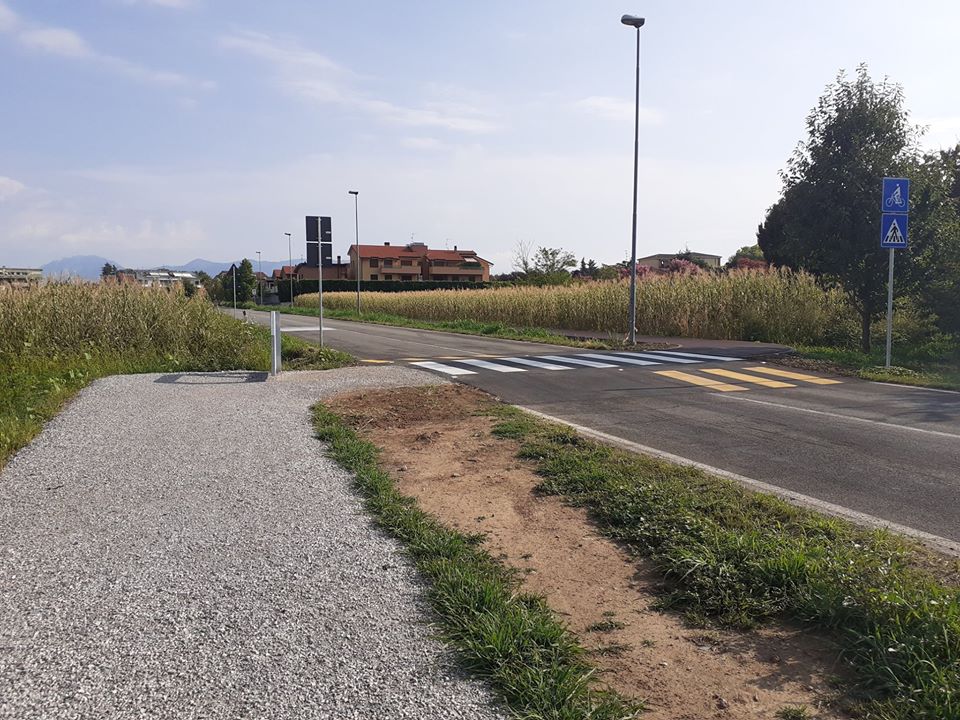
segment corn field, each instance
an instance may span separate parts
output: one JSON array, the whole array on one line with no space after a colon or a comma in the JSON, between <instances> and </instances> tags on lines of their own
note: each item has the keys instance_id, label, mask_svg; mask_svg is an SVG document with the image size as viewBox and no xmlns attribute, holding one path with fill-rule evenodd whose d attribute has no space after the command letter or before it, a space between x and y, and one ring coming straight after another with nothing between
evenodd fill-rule
<instances>
[{"instance_id":1,"label":"corn field","mask_svg":"<svg viewBox=\"0 0 960 720\"><path fill-rule=\"evenodd\" d=\"M640 335L752 340L786 343L818 343L835 336L839 328L847 329L855 320L841 290L823 288L807 273L777 269L732 271L728 273L691 275L677 274L647 276L637 283L637 325ZM622 334L627 333L629 282L613 281L542 287L520 286L474 290L438 290L385 293L362 293L363 310L431 321L468 321L498 323L515 327L537 327ZM356 297L352 292L324 293L324 308L347 311L355 307ZM297 305L317 307L316 293L296 297Z\"/></svg>"},{"instance_id":2,"label":"corn field","mask_svg":"<svg viewBox=\"0 0 960 720\"><path fill-rule=\"evenodd\" d=\"M186 298L182 292L144 288L132 285L73 283L49 283L27 288L0 287L0 361L18 362L32 358L72 357L98 355L140 362L154 360L176 365L181 364L196 370L267 367L267 344L249 327L220 313L202 297Z\"/></svg>"}]
</instances>

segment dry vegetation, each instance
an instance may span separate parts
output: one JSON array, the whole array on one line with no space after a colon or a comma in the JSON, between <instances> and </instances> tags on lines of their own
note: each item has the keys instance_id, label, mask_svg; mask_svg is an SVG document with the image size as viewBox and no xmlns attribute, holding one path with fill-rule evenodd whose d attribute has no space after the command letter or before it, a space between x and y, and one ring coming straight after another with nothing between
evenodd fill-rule
<instances>
[{"instance_id":1,"label":"dry vegetation","mask_svg":"<svg viewBox=\"0 0 960 720\"><path fill-rule=\"evenodd\" d=\"M721 274L674 274L649 276L637 285L638 331L641 335L757 340L786 343L820 343L840 326L846 326L853 316L841 290L821 288L810 274L779 270L742 270ZM396 293L363 293L364 311L430 321L468 321L498 323L513 327L539 327L602 332L617 334L626 332L629 283L614 281L543 287L517 286L476 290L437 290ZM324 307L336 310L351 310L357 300L353 293L324 293ZM300 295L295 302L304 307L316 307L317 295Z\"/></svg>"}]
</instances>

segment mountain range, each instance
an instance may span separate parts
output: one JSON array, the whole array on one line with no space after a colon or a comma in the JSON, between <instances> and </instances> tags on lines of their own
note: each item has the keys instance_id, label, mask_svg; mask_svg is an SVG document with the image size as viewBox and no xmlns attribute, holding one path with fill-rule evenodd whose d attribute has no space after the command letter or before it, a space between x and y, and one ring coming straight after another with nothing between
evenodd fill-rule
<instances>
[{"instance_id":1,"label":"mountain range","mask_svg":"<svg viewBox=\"0 0 960 720\"><path fill-rule=\"evenodd\" d=\"M100 278L103 266L108 263L122 269L130 267L101 256L89 255L80 255L60 259L46 263L41 267L46 276L62 276L66 275L91 280L96 280ZM150 268L137 268L141 269L165 269L173 271L202 271L212 276L222 271L229 269L233 262L239 264L240 260L219 262L197 258L186 263L177 265L169 264L157 265ZM258 269L258 262L253 258L254 271L260 269L268 275L275 269L279 268L288 263L284 261L263 261Z\"/></svg>"}]
</instances>

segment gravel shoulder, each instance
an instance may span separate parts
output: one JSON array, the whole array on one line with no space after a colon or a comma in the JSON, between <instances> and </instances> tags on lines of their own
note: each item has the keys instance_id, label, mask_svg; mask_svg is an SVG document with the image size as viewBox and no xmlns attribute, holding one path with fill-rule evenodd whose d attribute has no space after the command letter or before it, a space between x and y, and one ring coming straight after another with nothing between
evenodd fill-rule
<instances>
[{"instance_id":1,"label":"gravel shoulder","mask_svg":"<svg viewBox=\"0 0 960 720\"><path fill-rule=\"evenodd\" d=\"M465 677L433 634L423 588L397 543L371 524L350 486L351 478L326 457L312 433L308 408L319 399L353 389L438 383L433 375L395 366L290 374L268 381L256 373L114 376L93 383L2 471L0 481L0 718L130 717L181 718L491 718L503 716L484 687Z\"/></svg>"}]
</instances>

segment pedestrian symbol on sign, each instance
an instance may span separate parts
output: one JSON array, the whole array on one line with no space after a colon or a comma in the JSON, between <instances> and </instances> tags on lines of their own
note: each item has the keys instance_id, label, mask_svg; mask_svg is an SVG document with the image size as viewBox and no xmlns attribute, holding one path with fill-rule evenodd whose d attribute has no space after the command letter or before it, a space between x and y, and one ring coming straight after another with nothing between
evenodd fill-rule
<instances>
[{"instance_id":1,"label":"pedestrian symbol on sign","mask_svg":"<svg viewBox=\"0 0 960 720\"><path fill-rule=\"evenodd\" d=\"M907 247L907 224L908 218L904 215L885 214L882 219L881 236L881 247L886 248L903 248Z\"/></svg>"}]
</instances>

